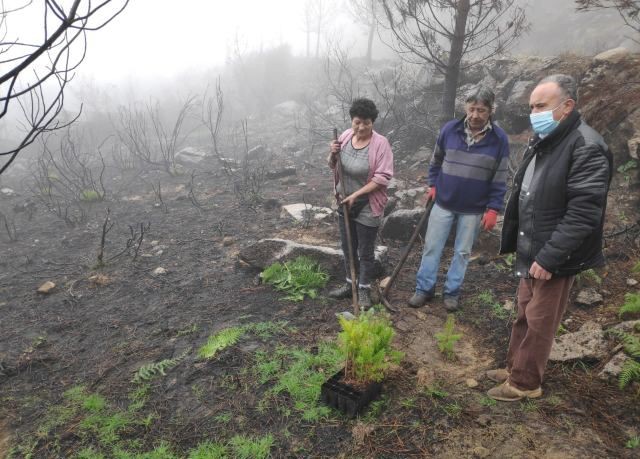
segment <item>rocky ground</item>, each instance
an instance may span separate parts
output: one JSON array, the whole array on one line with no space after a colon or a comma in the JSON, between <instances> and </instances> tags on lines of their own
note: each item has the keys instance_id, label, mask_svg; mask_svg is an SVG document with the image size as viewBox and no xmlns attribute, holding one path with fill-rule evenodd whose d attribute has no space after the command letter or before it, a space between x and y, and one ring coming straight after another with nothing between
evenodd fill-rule
<instances>
[{"instance_id":1,"label":"rocky ground","mask_svg":"<svg viewBox=\"0 0 640 459\"><path fill-rule=\"evenodd\" d=\"M451 358L444 358L433 335L442 330L446 317L440 298L418 311L404 306L413 290L420 249L415 246L389 297L399 311L392 314L397 346L406 356L384 382L383 397L358 419L349 419L336 412L313 418L288 391L272 392L296 351L322 354L323 343L334 342L339 328L335 314L350 308L349 302L328 300L324 291L317 299L294 303L256 280L261 267L280 257L311 253L331 271L330 288L341 281L335 214L310 213L298 221L281 207L302 202L319 207L331 207L331 179L319 150L285 159L296 171L270 165L274 173L264 179L259 195L248 200L211 158L203 159L193 182L188 173L171 177L159 172L109 172L106 179L114 191L105 202L85 203L88 219L72 228L34 199L29 177L20 171L3 178L0 206L8 226L0 231L0 457L175 457L185 457L206 440L234 446L237 457L262 457L256 452L243 456L236 437L263 439L271 457L529 457L534 458L635 457L637 451L628 447L639 435L638 384L619 390L612 360L623 360L618 340L604 331L622 326L631 331L633 316L620 319L617 312L627 292L638 292L639 274L631 272L640 259L636 177L632 168L617 171L607 213L606 268L580 277L575 286L540 399L509 404L491 402L484 394L492 385L483 372L504 363L517 283L510 274L512 258L497 256L498 231L480 238L467 276L461 310L456 314L456 329L463 334ZM399 258L408 232L416 220L428 159L427 148L414 153L398 151L394 189L395 216L381 233L381 262L387 273ZM198 349L216 332L231 326L246 326L246 336L211 359L198 358ZM169 360L173 363L141 383L132 381L141 366ZM112 228L105 237L103 263L98 258L107 207ZM263 364L268 356L281 356L281 364L265 377ZM287 253L284 242L259 242L267 237L296 242ZM316 364L311 372L329 377L332 370ZM162 199L149 185L162 181ZM626 165L630 158L621 156L616 165ZM51 281L43 293L36 289Z\"/></svg>"}]
</instances>

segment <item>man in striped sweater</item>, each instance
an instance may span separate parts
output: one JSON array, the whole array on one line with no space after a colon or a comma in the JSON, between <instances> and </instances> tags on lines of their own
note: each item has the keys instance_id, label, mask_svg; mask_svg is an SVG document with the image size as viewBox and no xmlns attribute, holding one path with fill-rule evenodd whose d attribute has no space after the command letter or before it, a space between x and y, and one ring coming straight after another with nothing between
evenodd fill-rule
<instances>
[{"instance_id":1,"label":"man in striped sweater","mask_svg":"<svg viewBox=\"0 0 640 459\"><path fill-rule=\"evenodd\" d=\"M476 87L467 97L465 105L465 117L448 122L441 129L431 161L428 178L429 189L427 193L427 200L435 200L429 219L421 265L416 277L416 292L409 301L409 306L417 308L433 300L441 256L452 226L456 222L456 233L453 256L444 287L444 305L449 312L458 309L458 300L473 244L481 228L489 232L495 225L498 214L502 208L505 193L509 147L507 134L491 120L495 96L488 87Z\"/></svg>"}]
</instances>

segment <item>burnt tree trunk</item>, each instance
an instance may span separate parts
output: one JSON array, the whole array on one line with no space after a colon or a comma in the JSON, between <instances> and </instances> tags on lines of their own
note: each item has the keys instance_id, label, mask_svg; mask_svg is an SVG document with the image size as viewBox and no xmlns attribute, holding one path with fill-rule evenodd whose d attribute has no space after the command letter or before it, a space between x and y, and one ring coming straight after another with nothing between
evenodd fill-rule
<instances>
[{"instance_id":1,"label":"burnt tree trunk","mask_svg":"<svg viewBox=\"0 0 640 459\"><path fill-rule=\"evenodd\" d=\"M445 75L444 90L442 105L442 113L441 117L443 122L452 119L454 115L456 95L460 71L460 66L462 58L466 32L466 25L468 16L470 9L470 0L460 0L456 9L455 28L451 43Z\"/></svg>"},{"instance_id":2,"label":"burnt tree trunk","mask_svg":"<svg viewBox=\"0 0 640 459\"><path fill-rule=\"evenodd\" d=\"M369 32L368 37L366 57L366 66L370 66L372 62L372 50L374 35L375 37L376 25L375 18L374 18L371 23L369 27Z\"/></svg>"}]
</instances>

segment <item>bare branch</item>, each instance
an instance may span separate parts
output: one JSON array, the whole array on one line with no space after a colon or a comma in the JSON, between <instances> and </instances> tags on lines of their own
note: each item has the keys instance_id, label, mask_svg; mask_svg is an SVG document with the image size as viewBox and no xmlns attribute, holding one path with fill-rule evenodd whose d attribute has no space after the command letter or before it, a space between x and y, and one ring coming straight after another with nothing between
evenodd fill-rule
<instances>
[{"instance_id":1,"label":"bare branch","mask_svg":"<svg viewBox=\"0 0 640 459\"><path fill-rule=\"evenodd\" d=\"M8 32L7 23L14 14L28 11L33 2L27 1L10 9L4 7L4 1L0 5L0 55L4 73L0 74L0 119L7 115L11 101L17 101L26 122L26 130L14 147L0 153L8 158L0 168L0 175L4 172L22 150L32 143L41 134L65 127L74 122L77 116L65 122L56 121L61 112L64 102L64 90L67 84L73 77L73 73L84 60L86 53L86 32L101 29L124 11L130 0L105 0L98 2L87 0L73 0L67 9L55 0L45 0L42 4L38 3L32 6L43 9L41 21L42 39L39 43L29 43L13 38L7 39ZM50 97L44 94L51 94L51 90L44 91L44 86L56 88Z\"/></svg>"}]
</instances>

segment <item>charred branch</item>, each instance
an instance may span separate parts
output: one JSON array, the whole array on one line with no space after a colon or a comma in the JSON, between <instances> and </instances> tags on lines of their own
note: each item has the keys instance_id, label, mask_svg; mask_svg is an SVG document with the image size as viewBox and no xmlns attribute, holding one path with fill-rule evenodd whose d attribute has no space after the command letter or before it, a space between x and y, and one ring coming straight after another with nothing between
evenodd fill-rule
<instances>
[{"instance_id":1,"label":"charred branch","mask_svg":"<svg viewBox=\"0 0 640 459\"><path fill-rule=\"evenodd\" d=\"M103 28L123 11L130 0L105 0L98 2L87 0L74 0L66 10L56 1L48 0L43 3L41 21L43 33L39 41L25 42L7 37L7 24L15 15L32 6L32 1L27 1L12 9L0 5L0 17L5 32L0 42L0 67L3 72L0 76L0 120L8 115L11 102L16 102L22 111L24 132L14 146L0 152L0 157L6 159L0 167L0 175L4 172L23 149L32 144L41 134L66 127L75 121L80 114L65 120L59 120L64 104L64 90L73 77L75 71L85 58L87 46L85 33Z\"/></svg>"}]
</instances>

